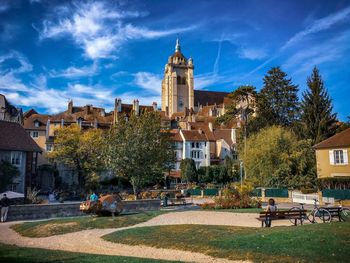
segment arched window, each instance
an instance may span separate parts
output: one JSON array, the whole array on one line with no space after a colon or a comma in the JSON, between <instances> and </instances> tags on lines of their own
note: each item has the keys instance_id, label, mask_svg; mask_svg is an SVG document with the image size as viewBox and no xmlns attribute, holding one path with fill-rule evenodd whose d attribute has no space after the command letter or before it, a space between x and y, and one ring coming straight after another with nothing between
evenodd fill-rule
<instances>
[{"instance_id":1,"label":"arched window","mask_svg":"<svg viewBox=\"0 0 350 263\"><path fill-rule=\"evenodd\" d=\"M178 85L182 84L181 76L177 76L177 83Z\"/></svg>"},{"instance_id":2,"label":"arched window","mask_svg":"<svg viewBox=\"0 0 350 263\"><path fill-rule=\"evenodd\" d=\"M182 84L185 85L186 85L186 77L183 77L182 80Z\"/></svg>"}]
</instances>

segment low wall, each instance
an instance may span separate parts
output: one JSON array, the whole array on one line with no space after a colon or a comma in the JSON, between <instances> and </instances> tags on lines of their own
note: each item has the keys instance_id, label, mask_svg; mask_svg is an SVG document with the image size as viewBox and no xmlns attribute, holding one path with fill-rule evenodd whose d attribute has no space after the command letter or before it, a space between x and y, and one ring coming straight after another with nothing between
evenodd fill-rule
<instances>
[{"instance_id":1,"label":"low wall","mask_svg":"<svg viewBox=\"0 0 350 263\"><path fill-rule=\"evenodd\" d=\"M81 216L86 214L79 211L80 201L75 203L46 204L32 205L34 204L26 205L16 205L10 206L8 214L8 221L22 220L45 219L47 218L64 217ZM161 201L159 200L137 200L135 201L123 201L124 207L123 212L133 212L155 210L159 210Z\"/></svg>"}]
</instances>

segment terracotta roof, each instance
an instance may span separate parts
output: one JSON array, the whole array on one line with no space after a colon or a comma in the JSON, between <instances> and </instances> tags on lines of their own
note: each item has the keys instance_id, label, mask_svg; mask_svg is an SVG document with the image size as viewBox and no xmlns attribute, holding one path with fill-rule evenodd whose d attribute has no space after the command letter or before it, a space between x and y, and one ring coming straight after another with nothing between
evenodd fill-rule
<instances>
[{"instance_id":1,"label":"terracotta roof","mask_svg":"<svg viewBox=\"0 0 350 263\"><path fill-rule=\"evenodd\" d=\"M198 90L194 90L194 104L195 106L202 105L211 105L218 104L216 105L222 104L224 103L225 97L229 95L231 93L226 92L210 91Z\"/></svg>"},{"instance_id":2,"label":"terracotta roof","mask_svg":"<svg viewBox=\"0 0 350 263\"><path fill-rule=\"evenodd\" d=\"M229 146L233 145L233 142L231 136L232 130L230 129L215 129L213 133L214 133L215 139L218 140L223 139Z\"/></svg>"},{"instance_id":3,"label":"terracotta roof","mask_svg":"<svg viewBox=\"0 0 350 263\"><path fill-rule=\"evenodd\" d=\"M47 121L50 116L49 115L39 114L35 113L37 114L32 113L34 114L30 114L29 117L25 117L24 120L23 126L25 129L38 130L46 130L46 125ZM38 121L39 123L39 127L35 127L35 122Z\"/></svg>"},{"instance_id":4,"label":"terracotta roof","mask_svg":"<svg viewBox=\"0 0 350 263\"><path fill-rule=\"evenodd\" d=\"M33 152L41 152L41 149L20 124L12 122L0 121L0 150L26 151Z\"/></svg>"},{"instance_id":5,"label":"terracotta roof","mask_svg":"<svg viewBox=\"0 0 350 263\"><path fill-rule=\"evenodd\" d=\"M171 138L173 141L182 142L183 142L183 140L178 129L172 129L171 131L170 129Z\"/></svg>"},{"instance_id":6,"label":"terracotta roof","mask_svg":"<svg viewBox=\"0 0 350 263\"><path fill-rule=\"evenodd\" d=\"M38 113L35 109L31 109L27 111L23 114L24 119L25 118L28 118L29 117L33 114L38 114Z\"/></svg>"},{"instance_id":7,"label":"terracotta roof","mask_svg":"<svg viewBox=\"0 0 350 263\"><path fill-rule=\"evenodd\" d=\"M184 135L186 141L206 141L208 140L204 132L202 131L200 134L199 130L182 130L182 134Z\"/></svg>"},{"instance_id":8,"label":"terracotta roof","mask_svg":"<svg viewBox=\"0 0 350 263\"><path fill-rule=\"evenodd\" d=\"M315 149L330 148L346 147L350 147L350 128L349 128L345 130L313 146Z\"/></svg>"},{"instance_id":9,"label":"terracotta roof","mask_svg":"<svg viewBox=\"0 0 350 263\"><path fill-rule=\"evenodd\" d=\"M176 51L172 56L172 57L176 57L186 59L182 53L181 51Z\"/></svg>"}]
</instances>

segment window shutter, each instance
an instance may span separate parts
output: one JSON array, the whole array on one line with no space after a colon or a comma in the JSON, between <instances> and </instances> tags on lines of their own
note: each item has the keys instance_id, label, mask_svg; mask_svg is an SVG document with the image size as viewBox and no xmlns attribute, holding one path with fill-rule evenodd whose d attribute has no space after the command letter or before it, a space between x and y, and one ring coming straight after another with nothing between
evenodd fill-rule
<instances>
[{"instance_id":1,"label":"window shutter","mask_svg":"<svg viewBox=\"0 0 350 263\"><path fill-rule=\"evenodd\" d=\"M347 150L343 150L343 152L344 164L348 164L348 154Z\"/></svg>"},{"instance_id":2,"label":"window shutter","mask_svg":"<svg viewBox=\"0 0 350 263\"><path fill-rule=\"evenodd\" d=\"M330 164L333 165L334 165L334 151L332 150L330 150L329 153Z\"/></svg>"}]
</instances>

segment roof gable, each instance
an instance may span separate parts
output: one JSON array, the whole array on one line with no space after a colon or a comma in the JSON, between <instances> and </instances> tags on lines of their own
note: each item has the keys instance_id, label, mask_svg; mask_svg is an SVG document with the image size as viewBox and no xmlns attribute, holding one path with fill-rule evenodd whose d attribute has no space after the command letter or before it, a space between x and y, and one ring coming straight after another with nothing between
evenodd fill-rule
<instances>
[{"instance_id":1,"label":"roof gable","mask_svg":"<svg viewBox=\"0 0 350 263\"><path fill-rule=\"evenodd\" d=\"M347 129L323 141L319 143L314 146L315 149L330 148L349 147L350 147L350 128Z\"/></svg>"}]
</instances>

